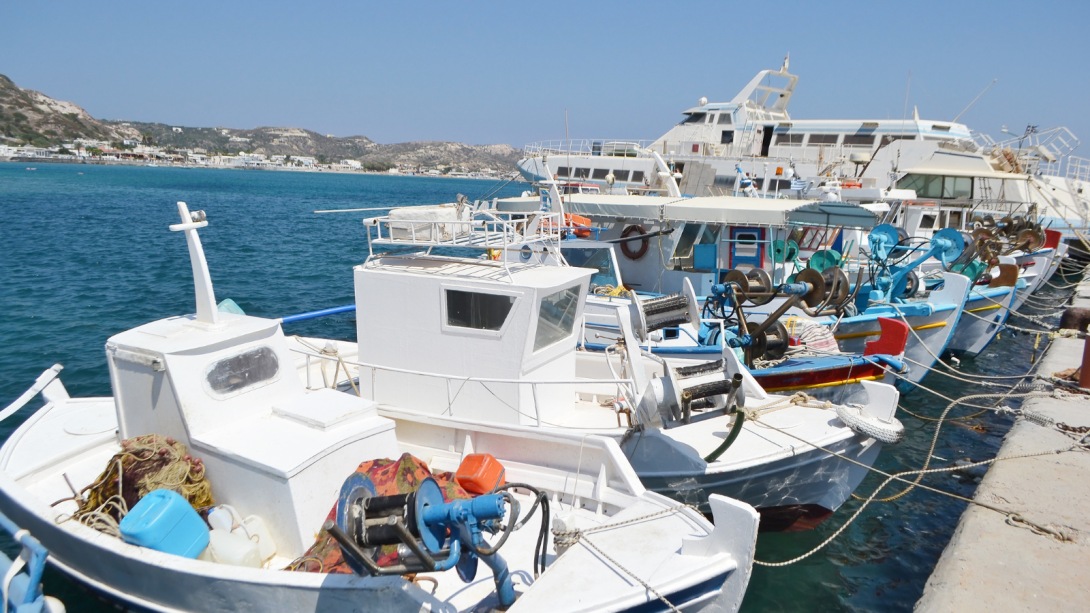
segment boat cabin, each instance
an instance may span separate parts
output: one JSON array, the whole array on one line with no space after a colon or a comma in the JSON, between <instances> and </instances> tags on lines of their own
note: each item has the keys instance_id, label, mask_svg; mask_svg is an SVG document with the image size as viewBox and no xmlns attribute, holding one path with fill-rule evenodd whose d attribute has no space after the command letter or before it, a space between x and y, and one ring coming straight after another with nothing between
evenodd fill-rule
<instances>
[{"instance_id":1,"label":"boat cabin","mask_svg":"<svg viewBox=\"0 0 1090 613\"><path fill-rule=\"evenodd\" d=\"M371 396L381 405L412 406L414 410L516 424L539 424L552 421L552 412L572 408L574 388L563 385L523 385L517 381L574 381L576 377L575 345L580 338L584 304L593 272L581 267L542 265L549 254L526 248L526 261L513 263L484 259L457 258L423 254L377 256L354 268L359 361L387 369ZM459 385L457 377L481 377L495 379L478 385Z\"/></svg>"}]
</instances>

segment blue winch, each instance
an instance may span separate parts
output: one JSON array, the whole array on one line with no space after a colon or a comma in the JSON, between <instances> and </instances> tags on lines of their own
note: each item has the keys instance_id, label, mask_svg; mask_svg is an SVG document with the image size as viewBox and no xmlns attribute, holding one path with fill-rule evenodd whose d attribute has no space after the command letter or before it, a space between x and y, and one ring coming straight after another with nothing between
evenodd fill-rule
<instances>
[{"instance_id":1,"label":"blue winch","mask_svg":"<svg viewBox=\"0 0 1090 613\"><path fill-rule=\"evenodd\" d=\"M504 492L445 502L441 488L432 477L425 479L413 493L377 497L374 484L363 474L355 473L343 484L338 504L336 521L327 521L323 527L340 544L346 563L361 576L402 575L410 573L444 571L454 567L463 581L470 582L475 578L479 557L493 570L500 606L507 607L515 602L515 594L506 562L497 553L512 531L519 514L519 505L511 494ZM392 566L378 566L374 559L378 547L397 544L400 563ZM484 539L483 532L494 534L502 531L504 535L494 548ZM512 505L512 515L506 527L500 525L505 513L505 500Z\"/></svg>"}]
</instances>

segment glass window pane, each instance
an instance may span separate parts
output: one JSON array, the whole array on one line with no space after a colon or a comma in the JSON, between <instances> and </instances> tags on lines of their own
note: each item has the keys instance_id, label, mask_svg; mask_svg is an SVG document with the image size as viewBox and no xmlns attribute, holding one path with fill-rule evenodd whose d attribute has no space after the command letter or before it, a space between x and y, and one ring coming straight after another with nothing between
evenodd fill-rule
<instances>
[{"instance_id":1,"label":"glass window pane","mask_svg":"<svg viewBox=\"0 0 1090 613\"><path fill-rule=\"evenodd\" d=\"M732 125L732 114L728 112L724 112L719 115L718 120L718 125Z\"/></svg>"},{"instance_id":2,"label":"glass window pane","mask_svg":"<svg viewBox=\"0 0 1090 613\"><path fill-rule=\"evenodd\" d=\"M940 198L942 195L942 176L930 175L923 175L923 182L921 189L917 190L917 196L923 198Z\"/></svg>"},{"instance_id":3,"label":"glass window pane","mask_svg":"<svg viewBox=\"0 0 1090 613\"><path fill-rule=\"evenodd\" d=\"M924 184L925 175L912 174L908 174L897 182L896 188L916 191L918 195Z\"/></svg>"},{"instance_id":4,"label":"glass window pane","mask_svg":"<svg viewBox=\"0 0 1090 613\"><path fill-rule=\"evenodd\" d=\"M595 179L604 180L609 173L609 169L603 168L593 170L592 178Z\"/></svg>"},{"instance_id":5,"label":"glass window pane","mask_svg":"<svg viewBox=\"0 0 1090 613\"><path fill-rule=\"evenodd\" d=\"M565 177L565 178L569 176L569 168L565 166L561 166L557 168L557 172L556 174L560 177Z\"/></svg>"},{"instance_id":6,"label":"glass window pane","mask_svg":"<svg viewBox=\"0 0 1090 613\"><path fill-rule=\"evenodd\" d=\"M207 370L206 379L212 391L218 394L227 395L253 387L263 382L268 382L276 379L278 374L278 359L274 351L268 347L259 347L240 354L217 361Z\"/></svg>"},{"instance_id":7,"label":"glass window pane","mask_svg":"<svg viewBox=\"0 0 1090 613\"><path fill-rule=\"evenodd\" d=\"M705 119L706 113L692 113L686 118L682 122L683 124L696 123L703 123Z\"/></svg>"},{"instance_id":8,"label":"glass window pane","mask_svg":"<svg viewBox=\"0 0 1090 613\"><path fill-rule=\"evenodd\" d=\"M590 174L590 168L574 168L573 171L572 178L581 179L587 179Z\"/></svg>"},{"instance_id":9,"label":"glass window pane","mask_svg":"<svg viewBox=\"0 0 1090 613\"><path fill-rule=\"evenodd\" d=\"M614 170L614 174L616 181L627 182L629 175L630 171L626 170Z\"/></svg>"},{"instance_id":10,"label":"glass window pane","mask_svg":"<svg viewBox=\"0 0 1090 613\"><path fill-rule=\"evenodd\" d=\"M834 145L837 143L838 135L836 134L811 134L808 143L811 145Z\"/></svg>"},{"instance_id":11,"label":"glass window pane","mask_svg":"<svg viewBox=\"0 0 1090 613\"><path fill-rule=\"evenodd\" d=\"M610 285L616 287L618 284L615 270L613 266L613 260L610 256L610 248L563 248L562 253L568 265L590 269L596 271L591 277L590 286L591 291L600 286Z\"/></svg>"},{"instance_id":12,"label":"glass window pane","mask_svg":"<svg viewBox=\"0 0 1090 613\"><path fill-rule=\"evenodd\" d=\"M721 133L721 144L731 144L734 139L734 130L723 130Z\"/></svg>"},{"instance_id":13,"label":"glass window pane","mask_svg":"<svg viewBox=\"0 0 1090 613\"><path fill-rule=\"evenodd\" d=\"M534 352L547 347L571 336L578 304L580 286L576 285L547 296L541 302L534 345Z\"/></svg>"},{"instance_id":14,"label":"glass window pane","mask_svg":"<svg viewBox=\"0 0 1090 613\"><path fill-rule=\"evenodd\" d=\"M688 223L683 227L682 233L676 246L673 255L674 258L683 258L691 256L692 246L695 241L699 231L702 227L702 224Z\"/></svg>"},{"instance_id":15,"label":"glass window pane","mask_svg":"<svg viewBox=\"0 0 1090 613\"><path fill-rule=\"evenodd\" d=\"M972 194L972 177L947 177L946 181L953 184L950 189L951 197L956 198L970 198Z\"/></svg>"},{"instance_id":16,"label":"glass window pane","mask_svg":"<svg viewBox=\"0 0 1090 613\"><path fill-rule=\"evenodd\" d=\"M843 144L849 146L870 146L874 144L875 138L873 134L868 135L854 134L844 136Z\"/></svg>"},{"instance_id":17,"label":"glass window pane","mask_svg":"<svg viewBox=\"0 0 1090 613\"><path fill-rule=\"evenodd\" d=\"M632 175L631 182L642 182L644 179L644 171L633 171Z\"/></svg>"},{"instance_id":18,"label":"glass window pane","mask_svg":"<svg viewBox=\"0 0 1090 613\"><path fill-rule=\"evenodd\" d=\"M501 329L515 301L515 297L511 296L491 294L454 290L446 290L447 301L447 322L448 326L497 331Z\"/></svg>"}]
</instances>

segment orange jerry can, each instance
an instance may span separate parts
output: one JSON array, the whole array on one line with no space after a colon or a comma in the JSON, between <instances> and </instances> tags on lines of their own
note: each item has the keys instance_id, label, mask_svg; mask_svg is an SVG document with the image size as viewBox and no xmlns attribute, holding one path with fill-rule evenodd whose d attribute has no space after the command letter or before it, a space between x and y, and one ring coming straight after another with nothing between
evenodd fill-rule
<instances>
[{"instance_id":1,"label":"orange jerry can","mask_svg":"<svg viewBox=\"0 0 1090 613\"><path fill-rule=\"evenodd\" d=\"M466 455L455 474L455 481L468 492L476 494L486 494L498 487L505 484L505 469L494 457L487 453Z\"/></svg>"}]
</instances>

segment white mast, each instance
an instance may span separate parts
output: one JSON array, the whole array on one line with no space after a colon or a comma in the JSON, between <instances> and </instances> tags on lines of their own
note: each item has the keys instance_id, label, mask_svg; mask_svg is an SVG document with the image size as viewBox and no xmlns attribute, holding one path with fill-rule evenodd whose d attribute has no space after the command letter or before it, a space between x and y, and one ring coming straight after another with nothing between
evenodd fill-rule
<instances>
[{"instance_id":1,"label":"white mast","mask_svg":"<svg viewBox=\"0 0 1090 613\"><path fill-rule=\"evenodd\" d=\"M182 223L169 226L170 231L184 231L187 240L194 280L196 303L196 321L213 325L219 323L219 313L215 299L214 292L204 252L197 230L208 225L204 211L190 212L185 202L178 202L177 206Z\"/></svg>"}]
</instances>

